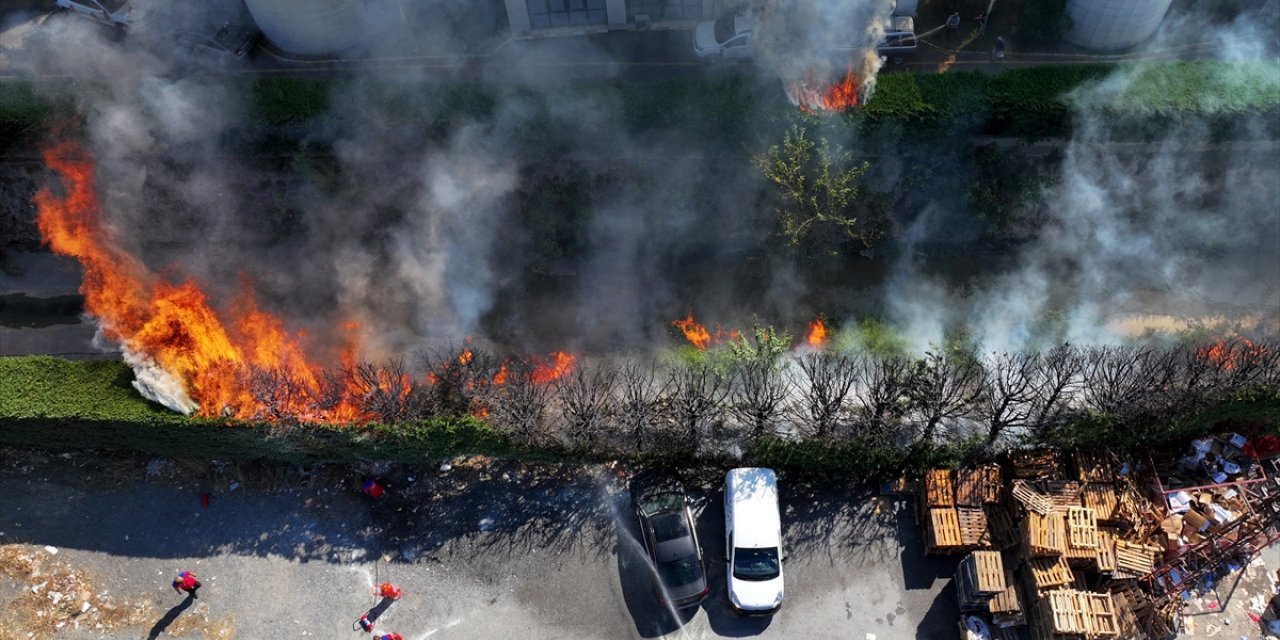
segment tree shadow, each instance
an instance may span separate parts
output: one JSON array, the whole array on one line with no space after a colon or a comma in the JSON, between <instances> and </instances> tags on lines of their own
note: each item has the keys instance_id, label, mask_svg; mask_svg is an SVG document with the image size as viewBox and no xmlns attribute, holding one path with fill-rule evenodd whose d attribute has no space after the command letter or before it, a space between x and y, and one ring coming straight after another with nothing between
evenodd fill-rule
<instances>
[{"instance_id":1,"label":"tree shadow","mask_svg":"<svg viewBox=\"0 0 1280 640\"><path fill-rule=\"evenodd\" d=\"M961 613L959 607L956 588L954 581L950 581L939 593L930 608L921 619L916 629L916 638L923 640L930 640L943 637L955 637L956 623Z\"/></svg>"},{"instance_id":2,"label":"tree shadow","mask_svg":"<svg viewBox=\"0 0 1280 640\"><path fill-rule=\"evenodd\" d=\"M184 600L169 610L150 630L147 640L156 640L165 630L171 624L187 609L191 607L195 600L194 595L188 594Z\"/></svg>"}]
</instances>

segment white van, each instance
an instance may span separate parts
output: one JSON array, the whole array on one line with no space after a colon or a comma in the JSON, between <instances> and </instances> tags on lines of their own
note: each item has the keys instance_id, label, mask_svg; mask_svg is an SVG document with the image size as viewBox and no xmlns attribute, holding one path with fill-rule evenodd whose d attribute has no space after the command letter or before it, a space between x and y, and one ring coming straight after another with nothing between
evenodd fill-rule
<instances>
[{"instance_id":1,"label":"white van","mask_svg":"<svg viewBox=\"0 0 1280 640\"><path fill-rule=\"evenodd\" d=\"M776 475L771 468L735 468L726 473L725 484L726 553L728 564L726 571L730 604L739 612L748 615L767 615L776 612L782 604L784 592L783 584L780 516Z\"/></svg>"}]
</instances>

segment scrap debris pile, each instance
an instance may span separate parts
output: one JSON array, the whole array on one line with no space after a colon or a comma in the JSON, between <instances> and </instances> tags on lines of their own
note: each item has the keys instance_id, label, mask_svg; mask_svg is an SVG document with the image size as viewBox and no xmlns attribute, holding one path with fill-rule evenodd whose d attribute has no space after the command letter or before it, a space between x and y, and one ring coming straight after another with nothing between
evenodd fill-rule
<instances>
[{"instance_id":1,"label":"scrap debris pile","mask_svg":"<svg viewBox=\"0 0 1280 640\"><path fill-rule=\"evenodd\" d=\"M919 487L919 515L924 528L927 554L969 553L957 568L955 582L962 616L962 636L969 638L1018 637L1018 628L1025 625L1036 640L1067 640L1105 638L1164 639L1178 632L1182 605L1193 593L1203 592L1225 571L1243 566L1259 550L1280 539L1280 487L1243 436L1230 434L1194 441L1184 454L1166 459L1122 460L1110 451L1060 453L1056 451L1016 452L1000 465L927 471Z\"/></svg>"}]
</instances>

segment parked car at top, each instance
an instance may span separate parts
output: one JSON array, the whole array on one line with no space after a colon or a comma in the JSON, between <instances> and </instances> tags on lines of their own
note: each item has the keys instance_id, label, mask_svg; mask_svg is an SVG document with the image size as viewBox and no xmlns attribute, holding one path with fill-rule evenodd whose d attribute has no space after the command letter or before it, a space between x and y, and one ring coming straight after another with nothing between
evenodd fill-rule
<instances>
[{"instance_id":1,"label":"parked car at top","mask_svg":"<svg viewBox=\"0 0 1280 640\"><path fill-rule=\"evenodd\" d=\"M890 16L883 40L876 47L879 55L893 59L897 59L917 51L916 35L914 21L917 9L917 0L897 0L893 11Z\"/></svg>"},{"instance_id":2,"label":"parked car at top","mask_svg":"<svg viewBox=\"0 0 1280 640\"><path fill-rule=\"evenodd\" d=\"M184 50L197 54L212 64L227 66L237 60L246 58L256 47L261 37L261 32L249 21L236 21L230 20L222 23L217 29L207 33L196 31L180 31L174 35L174 43Z\"/></svg>"},{"instance_id":3,"label":"parked car at top","mask_svg":"<svg viewBox=\"0 0 1280 640\"><path fill-rule=\"evenodd\" d=\"M728 597L733 609L747 615L766 615L774 613L781 607L784 595L782 543L776 474L771 468L734 468L727 472L725 480L725 511Z\"/></svg>"},{"instance_id":4,"label":"parked car at top","mask_svg":"<svg viewBox=\"0 0 1280 640\"><path fill-rule=\"evenodd\" d=\"M127 0L54 0L58 8L96 21L103 24L125 30L133 23L134 17L132 9Z\"/></svg>"},{"instance_id":5,"label":"parked car at top","mask_svg":"<svg viewBox=\"0 0 1280 640\"><path fill-rule=\"evenodd\" d=\"M750 60L753 56L751 44L752 33L755 27L755 20L750 14L731 11L712 21L705 21L697 25L694 31L693 41L695 53L701 58L713 61L726 60Z\"/></svg>"},{"instance_id":6,"label":"parked car at top","mask_svg":"<svg viewBox=\"0 0 1280 640\"><path fill-rule=\"evenodd\" d=\"M682 487L677 482L640 490L638 494L633 492L633 500L645 548L655 573L655 589L662 604L680 608L699 605L709 592L703 555L697 537L689 501Z\"/></svg>"}]
</instances>

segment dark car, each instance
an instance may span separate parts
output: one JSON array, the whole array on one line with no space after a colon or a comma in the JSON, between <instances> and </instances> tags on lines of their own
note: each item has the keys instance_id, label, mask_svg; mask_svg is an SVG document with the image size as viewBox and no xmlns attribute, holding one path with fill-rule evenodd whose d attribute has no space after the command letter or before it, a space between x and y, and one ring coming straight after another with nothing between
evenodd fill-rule
<instances>
[{"instance_id":1,"label":"dark car","mask_svg":"<svg viewBox=\"0 0 1280 640\"><path fill-rule=\"evenodd\" d=\"M697 537L688 499L682 488L676 484L642 491L633 499L645 548L651 561L656 579L655 589L662 604L678 608L697 606L709 592L702 553Z\"/></svg>"}]
</instances>

